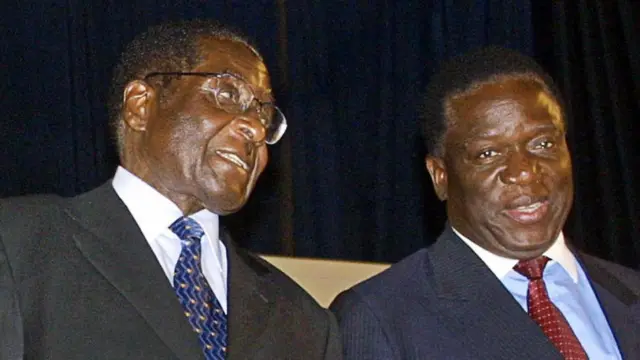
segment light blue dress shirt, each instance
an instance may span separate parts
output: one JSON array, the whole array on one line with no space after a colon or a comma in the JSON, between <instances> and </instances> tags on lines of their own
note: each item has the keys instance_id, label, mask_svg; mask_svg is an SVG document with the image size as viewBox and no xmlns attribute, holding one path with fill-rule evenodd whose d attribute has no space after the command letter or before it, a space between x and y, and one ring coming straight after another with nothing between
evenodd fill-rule
<instances>
[{"instance_id":1,"label":"light blue dress shirt","mask_svg":"<svg viewBox=\"0 0 640 360\"><path fill-rule=\"evenodd\" d=\"M557 261L550 261L544 270L543 277L550 299L565 317L590 359L622 359L611 329L595 294L580 264L576 261L578 278L576 283ZM528 279L511 269L501 281L526 312L527 310L527 299Z\"/></svg>"},{"instance_id":2,"label":"light blue dress shirt","mask_svg":"<svg viewBox=\"0 0 640 360\"><path fill-rule=\"evenodd\" d=\"M551 259L545 268L543 278L551 301L562 313L582 345L590 359L597 360L622 359L614 336L594 291L582 267L575 257L567 247L561 232L553 245L543 254ZM485 250L462 235L454 229L456 233L487 265L509 291L526 313L527 309L527 293L529 279L513 270L517 260L504 258Z\"/></svg>"}]
</instances>

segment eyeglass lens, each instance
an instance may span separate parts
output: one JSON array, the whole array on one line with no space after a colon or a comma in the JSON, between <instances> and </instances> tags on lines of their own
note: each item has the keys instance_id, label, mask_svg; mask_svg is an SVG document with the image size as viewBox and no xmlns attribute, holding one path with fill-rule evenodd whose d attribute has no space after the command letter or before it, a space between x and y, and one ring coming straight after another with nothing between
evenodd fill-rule
<instances>
[{"instance_id":1,"label":"eyeglass lens","mask_svg":"<svg viewBox=\"0 0 640 360\"><path fill-rule=\"evenodd\" d=\"M240 80L230 76L216 77L214 83L216 100L221 109L230 113L241 113L245 111L252 105L254 100L257 100L250 87ZM258 113L262 123L265 127L266 131L266 137L265 141L269 144L275 144L282 136L287 127L284 115L277 107L272 104L263 104L258 101Z\"/></svg>"}]
</instances>

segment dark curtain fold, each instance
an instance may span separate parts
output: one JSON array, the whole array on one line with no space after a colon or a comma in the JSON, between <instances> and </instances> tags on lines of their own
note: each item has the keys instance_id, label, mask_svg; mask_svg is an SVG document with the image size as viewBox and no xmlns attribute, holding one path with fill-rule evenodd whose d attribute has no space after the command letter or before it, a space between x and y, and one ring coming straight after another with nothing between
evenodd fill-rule
<instances>
[{"instance_id":1,"label":"dark curtain fold","mask_svg":"<svg viewBox=\"0 0 640 360\"><path fill-rule=\"evenodd\" d=\"M289 4L289 67L291 82L290 114L299 123L290 134L293 158L294 230L297 255L385 261L394 261L433 241L444 225L443 207L434 196L424 165L417 110L420 94L428 78L444 59L480 45L500 43L531 54L532 48L530 4L526 1L457 1L333 1L323 2L302 1Z\"/></svg>"},{"instance_id":2,"label":"dark curtain fold","mask_svg":"<svg viewBox=\"0 0 640 360\"><path fill-rule=\"evenodd\" d=\"M640 132L640 44L637 35L639 30L640 2L630 0L608 1L582 0L578 1L554 1L547 4L540 2L534 10L534 16L539 19L534 28L536 36L536 54L558 81L565 96L570 127L569 139L573 154L575 189L575 202L566 230L576 244L586 251L632 267L640 267L640 146L637 139Z\"/></svg>"},{"instance_id":3,"label":"dark curtain fold","mask_svg":"<svg viewBox=\"0 0 640 360\"><path fill-rule=\"evenodd\" d=\"M424 151L419 135L418 106L421 90L442 61L477 46L492 44L508 46L538 58L555 77L566 95L571 122L570 143L575 156L576 202L567 230L576 243L590 252L627 265L639 266L638 147L632 136L638 132L639 94L638 1L422 0L388 1L232 0L175 2L167 0L111 1L94 2L41 0L3 3L0 74L2 81L0 133L0 196L48 192L71 195L87 190L112 177L117 161L108 128L105 104L112 68L125 43L146 27L167 20L208 16L236 26L255 39L271 71L276 97L290 121L289 131L284 140L271 149L271 161L246 209L223 220L244 245L261 252L360 260L394 261L433 241L445 222L443 205L436 200L423 164Z\"/></svg>"}]
</instances>

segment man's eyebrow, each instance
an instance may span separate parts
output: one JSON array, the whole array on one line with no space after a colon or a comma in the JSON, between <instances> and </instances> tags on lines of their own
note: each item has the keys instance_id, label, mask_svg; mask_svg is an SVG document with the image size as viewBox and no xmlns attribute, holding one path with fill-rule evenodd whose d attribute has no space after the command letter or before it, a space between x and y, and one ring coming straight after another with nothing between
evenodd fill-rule
<instances>
[{"instance_id":1,"label":"man's eyebrow","mask_svg":"<svg viewBox=\"0 0 640 360\"><path fill-rule=\"evenodd\" d=\"M533 128L533 129L540 130L544 130L557 131L561 130L555 124L551 123L549 124L541 124L534 127Z\"/></svg>"},{"instance_id":2,"label":"man's eyebrow","mask_svg":"<svg viewBox=\"0 0 640 360\"><path fill-rule=\"evenodd\" d=\"M224 69L221 73L226 74L236 77L241 80L242 80L249 85L254 92L255 94L255 89L254 87L244 76L229 69ZM267 95L269 99L267 102L271 103L275 102L275 100L273 96L273 92L271 88L269 88L264 91L263 92Z\"/></svg>"},{"instance_id":3,"label":"man's eyebrow","mask_svg":"<svg viewBox=\"0 0 640 360\"><path fill-rule=\"evenodd\" d=\"M500 135L500 130L495 129L491 129L484 131L477 130L474 128L469 132L473 135L466 141L471 141L471 139L485 140L489 140ZM555 125L551 123L546 123L544 124L538 124L528 127L524 130L525 132L530 131L560 132L563 131Z\"/></svg>"},{"instance_id":4,"label":"man's eyebrow","mask_svg":"<svg viewBox=\"0 0 640 360\"><path fill-rule=\"evenodd\" d=\"M221 72L224 74L227 74L238 78L248 83L248 81L245 77L240 74L233 71L229 69L225 69Z\"/></svg>"}]
</instances>

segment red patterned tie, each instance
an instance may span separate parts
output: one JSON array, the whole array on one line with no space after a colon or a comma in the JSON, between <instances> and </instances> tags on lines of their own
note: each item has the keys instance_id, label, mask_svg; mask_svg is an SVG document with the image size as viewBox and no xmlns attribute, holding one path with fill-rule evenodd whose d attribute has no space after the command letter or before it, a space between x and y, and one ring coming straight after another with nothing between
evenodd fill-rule
<instances>
[{"instance_id":1,"label":"red patterned tie","mask_svg":"<svg viewBox=\"0 0 640 360\"><path fill-rule=\"evenodd\" d=\"M520 261L513 269L529 279L527 298L528 312L531 318L540 326L544 333L556 347L566 360L587 360L588 358L582 346L564 317L557 307L552 303L548 295L546 287L542 277L545 266L550 259L545 256L533 259Z\"/></svg>"}]
</instances>

